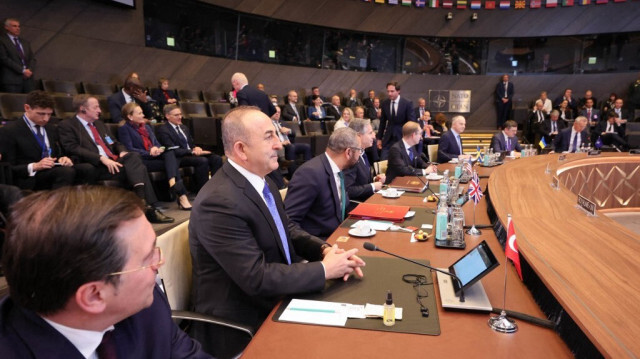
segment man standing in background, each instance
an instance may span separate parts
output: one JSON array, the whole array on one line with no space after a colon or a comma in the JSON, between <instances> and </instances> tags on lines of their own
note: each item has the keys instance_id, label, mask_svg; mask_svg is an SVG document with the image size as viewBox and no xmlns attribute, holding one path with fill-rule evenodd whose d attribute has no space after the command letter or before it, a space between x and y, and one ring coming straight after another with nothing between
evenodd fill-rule
<instances>
[{"instance_id":1,"label":"man standing in background","mask_svg":"<svg viewBox=\"0 0 640 359\"><path fill-rule=\"evenodd\" d=\"M0 36L0 75L1 90L5 92L20 93L27 93L35 90L35 83L33 79L33 69L36 62L29 42L20 37L21 30L20 23L17 19L7 18L4 23L4 27L6 32L6 36Z\"/></svg>"}]
</instances>

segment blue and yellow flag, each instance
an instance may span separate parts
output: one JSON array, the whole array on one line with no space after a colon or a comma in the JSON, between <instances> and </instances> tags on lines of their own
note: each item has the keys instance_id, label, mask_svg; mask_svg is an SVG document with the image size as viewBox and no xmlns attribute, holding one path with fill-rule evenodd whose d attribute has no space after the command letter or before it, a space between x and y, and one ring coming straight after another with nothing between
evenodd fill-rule
<instances>
[{"instance_id":1,"label":"blue and yellow flag","mask_svg":"<svg viewBox=\"0 0 640 359\"><path fill-rule=\"evenodd\" d=\"M539 144L539 146L543 149L548 146L547 145L547 144L544 137L542 137L538 144Z\"/></svg>"}]
</instances>

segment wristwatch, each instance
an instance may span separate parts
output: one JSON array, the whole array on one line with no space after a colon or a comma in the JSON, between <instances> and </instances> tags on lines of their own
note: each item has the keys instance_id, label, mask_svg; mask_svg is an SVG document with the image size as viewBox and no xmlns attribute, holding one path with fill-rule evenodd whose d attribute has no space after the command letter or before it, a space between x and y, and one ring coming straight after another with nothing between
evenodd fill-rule
<instances>
[{"instance_id":1,"label":"wristwatch","mask_svg":"<svg viewBox=\"0 0 640 359\"><path fill-rule=\"evenodd\" d=\"M326 243L322 245L320 249L321 258L324 258L324 250L328 248L329 248L333 247L329 244Z\"/></svg>"}]
</instances>

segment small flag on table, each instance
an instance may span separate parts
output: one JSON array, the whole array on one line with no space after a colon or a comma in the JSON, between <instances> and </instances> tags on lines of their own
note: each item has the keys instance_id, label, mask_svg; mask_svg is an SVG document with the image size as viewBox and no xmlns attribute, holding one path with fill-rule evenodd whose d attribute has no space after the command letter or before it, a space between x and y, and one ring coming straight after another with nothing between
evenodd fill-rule
<instances>
[{"instance_id":1,"label":"small flag on table","mask_svg":"<svg viewBox=\"0 0 640 359\"><path fill-rule=\"evenodd\" d=\"M398 5L398 0L388 0L388 4L391 5Z\"/></svg>"},{"instance_id":2,"label":"small flag on table","mask_svg":"<svg viewBox=\"0 0 640 359\"><path fill-rule=\"evenodd\" d=\"M375 3L379 3L384 4L385 2L385 0L375 0Z\"/></svg>"},{"instance_id":3,"label":"small flag on table","mask_svg":"<svg viewBox=\"0 0 640 359\"><path fill-rule=\"evenodd\" d=\"M591 0L580 0L579 3L579 4L583 6L588 5L592 4L591 3Z\"/></svg>"},{"instance_id":4,"label":"small flag on table","mask_svg":"<svg viewBox=\"0 0 640 359\"><path fill-rule=\"evenodd\" d=\"M453 0L443 0L442 3L442 7L445 8L452 8L453 6Z\"/></svg>"},{"instance_id":5,"label":"small flag on table","mask_svg":"<svg viewBox=\"0 0 640 359\"><path fill-rule=\"evenodd\" d=\"M526 7L526 5L525 0L516 0L514 4L514 8L517 9L525 9Z\"/></svg>"},{"instance_id":6,"label":"small flag on table","mask_svg":"<svg viewBox=\"0 0 640 359\"><path fill-rule=\"evenodd\" d=\"M594 145L596 149L600 149L603 145L603 143L601 137L599 136L596 141Z\"/></svg>"},{"instance_id":7,"label":"small flag on table","mask_svg":"<svg viewBox=\"0 0 640 359\"><path fill-rule=\"evenodd\" d=\"M531 0L530 3L530 8L540 8L541 6L541 0Z\"/></svg>"},{"instance_id":8,"label":"small flag on table","mask_svg":"<svg viewBox=\"0 0 640 359\"><path fill-rule=\"evenodd\" d=\"M607 4L608 2L608 0L596 0L595 3L598 4Z\"/></svg>"},{"instance_id":9,"label":"small flag on table","mask_svg":"<svg viewBox=\"0 0 640 359\"><path fill-rule=\"evenodd\" d=\"M415 7L420 8L424 8L425 6L425 0L415 0L414 5Z\"/></svg>"},{"instance_id":10,"label":"small flag on table","mask_svg":"<svg viewBox=\"0 0 640 359\"><path fill-rule=\"evenodd\" d=\"M549 8L553 8L557 7L557 0L546 0L546 7Z\"/></svg>"},{"instance_id":11,"label":"small flag on table","mask_svg":"<svg viewBox=\"0 0 640 359\"><path fill-rule=\"evenodd\" d=\"M501 0L499 4L501 10L502 9L509 9L511 5L511 1L509 0Z\"/></svg>"},{"instance_id":12,"label":"small flag on table","mask_svg":"<svg viewBox=\"0 0 640 359\"><path fill-rule=\"evenodd\" d=\"M523 280L521 269L519 254L513 222L510 215L508 215L508 222L507 241L505 245L505 256L512 261L515 267L517 272L520 279Z\"/></svg>"},{"instance_id":13,"label":"small flag on table","mask_svg":"<svg viewBox=\"0 0 640 359\"><path fill-rule=\"evenodd\" d=\"M574 6L574 0L562 0L562 6L565 7Z\"/></svg>"},{"instance_id":14,"label":"small flag on table","mask_svg":"<svg viewBox=\"0 0 640 359\"><path fill-rule=\"evenodd\" d=\"M544 137L543 136L539 142L539 145L543 150L546 146L547 148L547 144L546 141Z\"/></svg>"},{"instance_id":15,"label":"small flag on table","mask_svg":"<svg viewBox=\"0 0 640 359\"><path fill-rule=\"evenodd\" d=\"M481 1L479 0L472 0L470 4L470 8L475 10L477 9L481 9Z\"/></svg>"},{"instance_id":16,"label":"small flag on table","mask_svg":"<svg viewBox=\"0 0 640 359\"><path fill-rule=\"evenodd\" d=\"M477 204L483 196L483 193L479 183L479 178L477 174L477 172L474 172L468 188L468 193L470 197L474 202L477 206Z\"/></svg>"},{"instance_id":17,"label":"small flag on table","mask_svg":"<svg viewBox=\"0 0 640 359\"><path fill-rule=\"evenodd\" d=\"M428 3L430 8L438 8L439 4L438 0L429 0L429 2Z\"/></svg>"},{"instance_id":18,"label":"small flag on table","mask_svg":"<svg viewBox=\"0 0 640 359\"><path fill-rule=\"evenodd\" d=\"M466 9L467 7L467 0L458 0L457 3L456 8L461 9Z\"/></svg>"},{"instance_id":19,"label":"small flag on table","mask_svg":"<svg viewBox=\"0 0 640 359\"><path fill-rule=\"evenodd\" d=\"M402 5L405 6L411 6L412 2L412 0L402 0Z\"/></svg>"},{"instance_id":20,"label":"small flag on table","mask_svg":"<svg viewBox=\"0 0 640 359\"><path fill-rule=\"evenodd\" d=\"M485 9L495 9L495 0L485 0Z\"/></svg>"}]
</instances>

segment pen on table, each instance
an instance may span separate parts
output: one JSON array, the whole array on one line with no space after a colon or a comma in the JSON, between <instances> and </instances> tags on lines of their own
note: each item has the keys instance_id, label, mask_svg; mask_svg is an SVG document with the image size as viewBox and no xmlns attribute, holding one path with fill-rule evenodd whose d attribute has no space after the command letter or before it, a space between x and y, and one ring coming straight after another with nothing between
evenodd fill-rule
<instances>
[{"instance_id":1,"label":"pen on table","mask_svg":"<svg viewBox=\"0 0 640 359\"><path fill-rule=\"evenodd\" d=\"M335 313L335 310L328 309L324 309L306 308L300 308L294 307L289 309L289 310L296 311L319 312L322 313Z\"/></svg>"}]
</instances>

